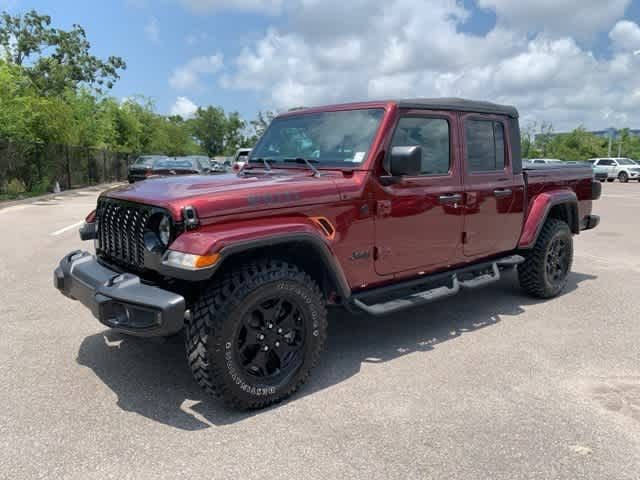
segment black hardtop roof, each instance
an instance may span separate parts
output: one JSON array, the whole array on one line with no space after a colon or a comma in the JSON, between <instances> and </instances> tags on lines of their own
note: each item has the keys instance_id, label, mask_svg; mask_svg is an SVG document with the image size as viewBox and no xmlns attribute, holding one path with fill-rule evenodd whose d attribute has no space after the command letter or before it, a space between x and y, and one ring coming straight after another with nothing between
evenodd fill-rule
<instances>
[{"instance_id":1,"label":"black hardtop roof","mask_svg":"<svg viewBox=\"0 0 640 480\"><path fill-rule=\"evenodd\" d=\"M449 110L478 113L501 114L514 118L518 118L519 114L516 108L512 106L496 104L491 102L477 101L458 98L418 98L414 99L410 99L394 100L400 108L413 108L441 110Z\"/></svg>"}]
</instances>

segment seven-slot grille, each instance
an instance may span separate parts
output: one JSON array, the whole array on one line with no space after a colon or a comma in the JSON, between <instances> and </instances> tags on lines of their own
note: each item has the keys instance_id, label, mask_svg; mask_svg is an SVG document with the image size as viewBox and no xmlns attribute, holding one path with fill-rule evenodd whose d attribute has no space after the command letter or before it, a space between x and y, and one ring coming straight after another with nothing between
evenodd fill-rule
<instances>
[{"instance_id":1,"label":"seven-slot grille","mask_svg":"<svg viewBox=\"0 0 640 480\"><path fill-rule=\"evenodd\" d=\"M151 214L151 207L137 204L110 199L101 199L98 203L97 212L98 230L97 234L98 244L97 248L99 252L107 260L127 268L139 271L144 270L144 253L145 249L144 240L145 226Z\"/></svg>"}]
</instances>

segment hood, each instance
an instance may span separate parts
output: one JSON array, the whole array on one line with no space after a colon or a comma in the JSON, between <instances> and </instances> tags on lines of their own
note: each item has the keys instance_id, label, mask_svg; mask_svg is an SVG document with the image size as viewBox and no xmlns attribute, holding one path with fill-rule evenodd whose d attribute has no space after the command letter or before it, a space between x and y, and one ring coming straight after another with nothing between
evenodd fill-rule
<instances>
[{"instance_id":1,"label":"hood","mask_svg":"<svg viewBox=\"0 0 640 480\"><path fill-rule=\"evenodd\" d=\"M211 175L191 175L156 178L117 187L103 193L102 196L161 207L169 210L176 219L181 218L182 207L194 206L200 219L216 216L236 214L276 208L293 207L339 201L339 195L335 180L336 173L327 172L320 177L313 177L310 172L305 170L300 172L287 171L282 173L274 171L270 174L251 175L239 176L235 174Z\"/></svg>"}]
</instances>

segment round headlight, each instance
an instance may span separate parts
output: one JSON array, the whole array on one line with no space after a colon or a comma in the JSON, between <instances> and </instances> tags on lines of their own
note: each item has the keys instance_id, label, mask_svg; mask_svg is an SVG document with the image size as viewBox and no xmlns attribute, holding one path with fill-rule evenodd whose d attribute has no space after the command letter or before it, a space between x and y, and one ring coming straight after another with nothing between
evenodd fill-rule
<instances>
[{"instance_id":1,"label":"round headlight","mask_svg":"<svg viewBox=\"0 0 640 480\"><path fill-rule=\"evenodd\" d=\"M165 247L169 244L171 236L171 222L168 216L164 215L160 221L158 225L158 236L161 242Z\"/></svg>"}]
</instances>

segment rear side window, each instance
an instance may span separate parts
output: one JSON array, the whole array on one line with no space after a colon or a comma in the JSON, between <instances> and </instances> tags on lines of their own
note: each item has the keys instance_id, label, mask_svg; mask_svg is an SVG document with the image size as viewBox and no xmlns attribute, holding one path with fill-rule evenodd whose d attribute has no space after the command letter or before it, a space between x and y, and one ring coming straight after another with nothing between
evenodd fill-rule
<instances>
[{"instance_id":1,"label":"rear side window","mask_svg":"<svg viewBox=\"0 0 640 480\"><path fill-rule=\"evenodd\" d=\"M465 129L467 153L467 161L471 172L478 172L503 170L505 166L505 149L504 128L502 123L497 121L469 119L465 121Z\"/></svg>"},{"instance_id":2,"label":"rear side window","mask_svg":"<svg viewBox=\"0 0 640 480\"><path fill-rule=\"evenodd\" d=\"M597 165L602 166L610 166L614 164L615 163L611 160L602 159L597 162Z\"/></svg>"},{"instance_id":3,"label":"rear side window","mask_svg":"<svg viewBox=\"0 0 640 480\"><path fill-rule=\"evenodd\" d=\"M402 117L399 121L393 137L392 146L420 146L422 150L422 158L421 175L429 175L448 174L450 167L450 142L449 123L446 119L440 118L418 117Z\"/></svg>"}]
</instances>

